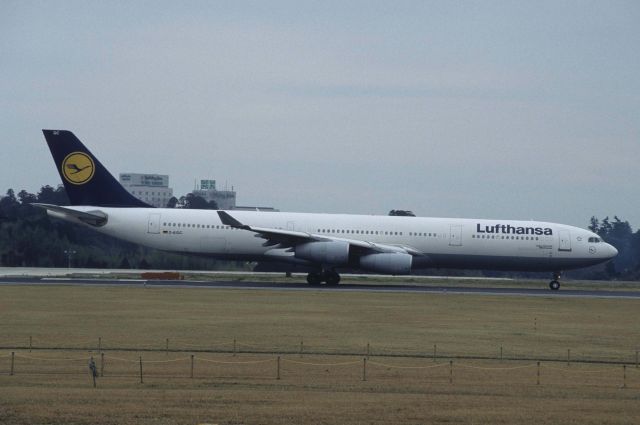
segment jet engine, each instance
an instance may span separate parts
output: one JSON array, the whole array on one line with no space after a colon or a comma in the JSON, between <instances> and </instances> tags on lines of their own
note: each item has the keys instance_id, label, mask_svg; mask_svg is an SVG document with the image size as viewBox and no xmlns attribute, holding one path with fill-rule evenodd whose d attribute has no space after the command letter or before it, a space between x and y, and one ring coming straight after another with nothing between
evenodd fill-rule
<instances>
[{"instance_id":1,"label":"jet engine","mask_svg":"<svg viewBox=\"0 0 640 425\"><path fill-rule=\"evenodd\" d=\"M313 262L322 264L341 265L347 264L349 259L349 245L347 242L337 241L330 241L322 242L309 242L298 245L295 248L295 257Z\"/></svg>"},{"instance_id":2,"label":"jet engine","mask_svg":"<svg viewBox=\"0 0 640 425\"><path fill-rule=\"evenodd\" d=\"M412 265L412 256L405 253L376 253L363 256L360 259L360 265L362 269L381 273L397 275L410 274Z\"/></svg>"}]
</instances>

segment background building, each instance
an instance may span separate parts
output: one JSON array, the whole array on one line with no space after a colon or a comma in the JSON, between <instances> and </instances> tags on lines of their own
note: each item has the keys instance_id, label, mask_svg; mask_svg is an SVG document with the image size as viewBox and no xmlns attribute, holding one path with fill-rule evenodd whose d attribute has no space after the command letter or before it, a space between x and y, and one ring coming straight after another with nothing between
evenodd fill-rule
<instances>
[{"instance_id":1,"label":"background building","mask_svg":"<svg viewBox=\"0 0 640 425\"><path fill-rule=\"evenodd\" d=\"M216 189L216 180L200 180L200 186L194 189L193 194L201 197L207 201L215 201L219 209L229 210L234 208L236 204L236 192L233 190L223 190L221 191Z\"/></svg>"},{"instance_id":2,"label":"background building","mask_svg":"<svg viewBox=\"0 0 640 425\"><path fill-rule=\"evenodd\" d=\"M169 175L128 173L119 173L119 180L126 190L140 200L156 207L165 207L173 195L173 189L169 187Z\"/></svg>"}]
</instances>

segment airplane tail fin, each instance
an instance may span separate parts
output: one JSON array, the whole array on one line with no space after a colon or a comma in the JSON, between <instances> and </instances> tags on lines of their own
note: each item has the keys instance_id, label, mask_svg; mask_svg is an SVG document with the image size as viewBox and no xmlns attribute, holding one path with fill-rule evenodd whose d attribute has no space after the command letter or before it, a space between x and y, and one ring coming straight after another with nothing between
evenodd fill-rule
<instances>
[{"instance_id":1,"label":"airplane tail fin","mask_svg":"<svg viewBox=\"0 0 640 425\"><path fill-rule=\"evenodd\" d=\"M42 130L67 193L72 205L85 205L111 207L142 207L151 208L153 207L136 198L132 195L117 181L72 132L64 130Z\"/></svg>"}]
</instances>

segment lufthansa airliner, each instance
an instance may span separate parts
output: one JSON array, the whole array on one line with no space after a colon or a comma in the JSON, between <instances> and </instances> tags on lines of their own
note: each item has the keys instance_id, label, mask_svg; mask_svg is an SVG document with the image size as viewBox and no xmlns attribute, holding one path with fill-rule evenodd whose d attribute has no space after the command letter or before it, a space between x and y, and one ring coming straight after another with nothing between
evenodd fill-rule
<instances>
[{"instance_id":1,"label":"lufthansa airliner","mask_svg":"<svg viewBox=\"0 0 640 425\"><path fill-rule=\"evenodd\" d=\"M559 279L562 271L590 266L607 261L617 255L617 250L591 231L557 223L531 221L383 216L247 211L225 211L155 208L130 195L72 132L63 130L42 130L70 200L70 206L34 204L46 209L49 215L94 229L110 236L165 251L231 260L274 261L308 266L313 270L306 278L310 285L337 285L340 280L339 270L347 268L383 274L400 275L411 274L413 270L427 268L460 268L551 272L550 289L557 290L560 286Z\"/></svg>"}]
</instances>

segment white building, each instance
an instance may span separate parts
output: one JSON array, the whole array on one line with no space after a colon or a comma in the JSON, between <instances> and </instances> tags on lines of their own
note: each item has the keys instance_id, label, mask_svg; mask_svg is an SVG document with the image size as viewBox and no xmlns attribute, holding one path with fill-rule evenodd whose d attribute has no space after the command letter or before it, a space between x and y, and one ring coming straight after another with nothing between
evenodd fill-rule
<instances>
[{"instance_id":1,"label":"white building","mask_svg":"<svg viewBox=\"0 0 640 425\"><path fill-rule=\"evenodd\" d=\"M128 173L119 173L119 181L126 190L140 200L156 207L166 207L168 202L173 196L173 189L169 187L169 175Z\"/></svg>"},{"instance_id":2,"label":"white building","mask_svg":"<svg viewBox=\"0 0 640 425\"><path fill-rule=\"evenodd\" d=\"M218 209L229 210L234 208L236 204L236 192L233 190L223 190L221 191L216 189L216 180L200 180L200 184L199 188L194 189L193 194L201 197L207 201L215 201L218 207Z\"/></svg>"}]
</instances>

